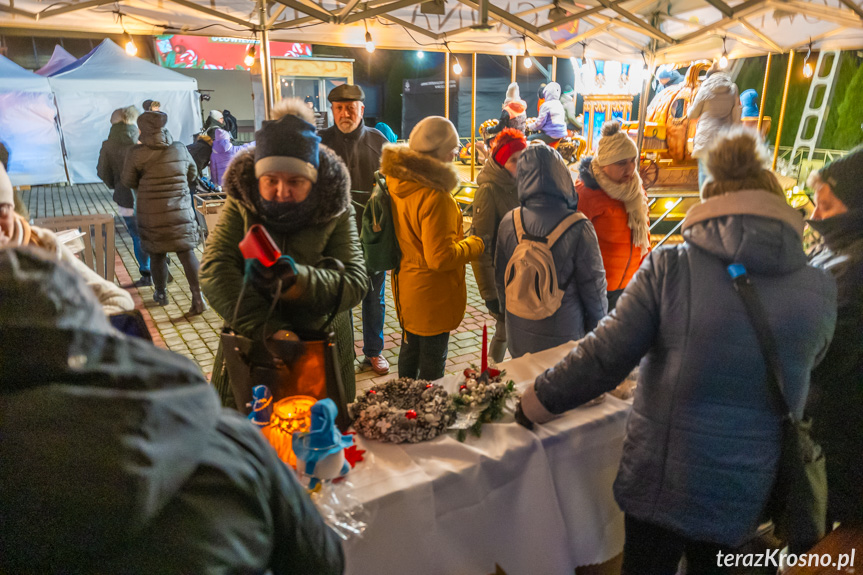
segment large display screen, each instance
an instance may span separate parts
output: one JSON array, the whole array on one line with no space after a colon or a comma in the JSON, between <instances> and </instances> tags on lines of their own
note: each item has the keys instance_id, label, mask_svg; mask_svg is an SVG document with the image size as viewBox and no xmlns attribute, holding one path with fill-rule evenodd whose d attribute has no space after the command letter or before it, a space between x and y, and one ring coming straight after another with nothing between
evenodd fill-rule
<instances>
[{"instance_id":1,"label":"large display screen","mask_svg":"<svg viewBox=\"0 0 863 575\"><path fill-rule=\"evenodd\" d=\"M256 58L260 55L260 41L251 39L178 35L167 34L154 37L157 61L161 66L169 68L184 68L222 70L247 70L251 69L244 62L250 45L254 45ZM311 44L286 42L269 41L271 57L312 57L312 49Z\"/></svg>"}]
</instances>

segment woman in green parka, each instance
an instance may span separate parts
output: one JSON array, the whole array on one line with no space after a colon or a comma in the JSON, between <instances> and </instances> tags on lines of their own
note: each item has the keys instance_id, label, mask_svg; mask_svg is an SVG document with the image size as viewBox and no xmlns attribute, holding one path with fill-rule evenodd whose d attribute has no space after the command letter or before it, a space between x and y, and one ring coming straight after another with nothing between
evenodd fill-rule
<instances>
[{"instance_id":1,"label":"woman in green parka","mask_svg":"<svg viewBox=\"0 0 863 575\"><path fill-rule=\"evenodd\" d=\"M238 245L253 224L262 224L273 238L284 257L270 268L251 265L251 284L245 291L233 328L238 334L257 340L280 329L319 329L336 306L339 311L331 328L336 336L342 378L349 403L355 398L354 351L350 310L363 299L368 281L350 202L350 180L347 168L333 151L322 145L316 133L311 112L299 99L281 101L273 111L274 121L265 121L256 135L256 145L234 157L224 177L224 189L228 197L215 229L208 238L201 270L202 288L212 307L227 321L231 321L244 279L245 261ZM235 407L221 347L216 354L212 381L226 407ZM339 273L321 263L324 258L332 258L344 264L344 287L341 298L337 301L340 279ZM267 316L273 296L269 294L278 280L282 281L280 299L268 323Z\"/></svg>"}]
</instances>

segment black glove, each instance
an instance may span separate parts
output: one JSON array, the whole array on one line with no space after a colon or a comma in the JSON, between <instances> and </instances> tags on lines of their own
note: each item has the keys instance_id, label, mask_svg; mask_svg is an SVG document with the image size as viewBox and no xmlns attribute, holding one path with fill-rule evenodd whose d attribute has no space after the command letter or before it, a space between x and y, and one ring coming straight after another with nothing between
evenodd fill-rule
<instances>
[{"instance_id":1,"label":"black glove","mask_svg":"<svg viewBox=\"0 0 863 575\"><path fill-rule=\"evenodd\" d=\"M501 315L500 309L499 300L495 299L496 300L485 300L485 304L490 314L494 316L498 316Z\"/></svg>"},{"instance_id":2,"label":"black glove","mask_svg":"<svg viewBox=\"0 0 863 575\"><path fill-rule=\"evenodd\" d=\"M524 413L522 407L522 403L520 399L516 407L515 416L515 421L524 427L529 430L534 430L534 424Z\"/></svg>"},{"instance_id":3,"label":"black glove","mask_svg":"<svg viewBox=\"0 0 863 575\"><path fill-rule=\"evenodd\" d=\"M292 257L283 255L270 267L265 266L255 259L246 260L246 279L263 295L269 297L280 294L274 293L281 279L281 293L289 289L297 282L297 267Z\"/></svg>"}]
</instances>

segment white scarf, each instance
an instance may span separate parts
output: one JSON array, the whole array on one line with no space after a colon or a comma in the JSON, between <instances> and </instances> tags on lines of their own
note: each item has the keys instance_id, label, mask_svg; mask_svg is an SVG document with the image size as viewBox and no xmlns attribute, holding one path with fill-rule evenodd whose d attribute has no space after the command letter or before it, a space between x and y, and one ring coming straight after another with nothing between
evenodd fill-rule
<instances>
[{"instance_id":1,"label":"white scarf","mask_svg":"<svg viewBox=\"0 0 863 575\"><path fill-rule=\"evenodd\" d=\"M619 183L613 182L603 171L595 160L591 164L591 172L603 191L612 198L623 202L628 216L628 226L632 232L632 241L635 246L641 248L645 252L650 248L649 217L647 200L642 188L642 181L637 171L629 182Z\"/></svg>"}]
</instances>

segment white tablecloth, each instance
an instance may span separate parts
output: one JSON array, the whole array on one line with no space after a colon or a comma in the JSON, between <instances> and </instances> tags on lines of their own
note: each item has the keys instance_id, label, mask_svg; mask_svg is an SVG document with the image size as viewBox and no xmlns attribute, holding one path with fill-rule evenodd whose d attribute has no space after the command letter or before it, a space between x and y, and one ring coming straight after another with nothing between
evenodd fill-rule
<instances>
[{"instance_id":1,"label":"white tablecloth","mask_svg":"<svg viewBox=\"0 0 863 575\"><path fill-rule=\"evenodd\" d=\"M494 572L496 562L510 575L572 575L575 566L604 562L623 550L623 516L613 499L612 485L620 460L624 427L631 404L610 396L600 405L577 409L531 433L513 421L511 415L498 423L484 425L481 439L471 436L462 444L450 433L425 443L396 445L357 438L360 449L367 450L366 459L349 474L354 496L365 505L369 525L363 536L345 542L348 575L485 575ZM536 375L565 355L573 343L502 364L508 375L521 388L532 382Z\"/></svg>"}]
</instances>

